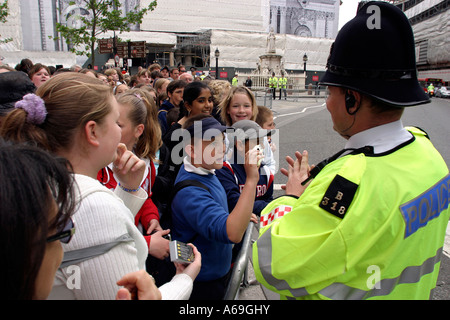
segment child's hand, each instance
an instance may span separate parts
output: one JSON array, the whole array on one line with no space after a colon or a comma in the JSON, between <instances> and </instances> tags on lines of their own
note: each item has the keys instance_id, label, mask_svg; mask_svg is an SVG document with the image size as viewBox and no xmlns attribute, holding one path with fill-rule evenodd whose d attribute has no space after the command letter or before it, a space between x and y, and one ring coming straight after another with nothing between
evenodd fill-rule
<instances>
[{"instance_id":1,"label":"child's hand","mask_svg":"<svg viewBox=\"0 0 450 320\"><path fill-rule=\"evenodd\" d=\"M113 163L113 171L117 177L121 185L125 188L134 190L139 188L145 171L146 165L144 161L140 159L130 151L126 148L125 144L120 143L117 149L117 155L116 159Z\"/></svg>"},{"instance_id":2,"label":"child's hand","mask_svg":"<svg viewBox=\"0 0 450 320\"><path fill-rule=\"evenodd\" d=\"M246 173L247 179L252 179L259 180L259 170L258 162L263 159L261 152L258 150L254 148L254 149L248 151L245 156L245 161L244 166Z\"/></svg>"},{"instance_id":3,"label":"child's hand","mask_svg":"<svg viewBox=\"0 0 450 320\"><path fill-rule=\"evenodd\" d=\"M117 285L125 287L118 291L116 296L116 300L161 300L161 294L159 290L156 286L153 277L144 270L141 270L136 272L130 273L124 276L122 279L117 282Z\"/></svg>"},{"instance_id":4,"label":"child's hand","mask_svg":"<svg viewBox=\"0 0 450 320\"><path fill-rule=\"evenodd\" d=\"M162 236L164 236L170 233L170 229L166 229L168 230L158 231L152 234L151 237L150 245L148 250L149 254L158 259L162 260L168 257L170 253L169 242L171 242Z\"/></svg>"},{"instance_id":5,"label":"child's hand","mask_svg":"<svg viewBox=\"0 0 450 320\"><path fill-rule=\"evenodd\" d=\"M187 265L178 263L174 263L176 268L176 274L184 273L190 276L193 281L195 280L200 271L201 267L201 255L197 248L192 244L190 243L186 245L188 245L192 247L194 255L194 262L190 264Z\"/></svg>"},{"instance_id":6,"label":"child's hand","mask_svg":"<svg viewBox=\"0 0 450 320\"><path fill-rule=\"evenodd\" d=\"M147 230L147 234L151 234L154 230L158 231L162 231L163 230L161 226L160 225L159 221L156 219L152 219L149 224Z\"/></svg>"}]
</instances>

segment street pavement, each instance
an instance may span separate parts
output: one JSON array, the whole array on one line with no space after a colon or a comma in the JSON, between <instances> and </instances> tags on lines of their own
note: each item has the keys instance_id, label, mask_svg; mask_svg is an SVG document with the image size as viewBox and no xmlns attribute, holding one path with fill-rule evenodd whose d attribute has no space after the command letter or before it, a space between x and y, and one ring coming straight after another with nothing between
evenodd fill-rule
<instances>
[{"instance_id":1,"label":"street pavement","mask_svg":"<svg viewBox=\"0 0 450 320\"><path fill-rule=\"evenodd\" d=\"M295 151L309 150L310 158L310 164L317 163L341 149L344 142L341 137L333 131L330 117L326 107L324 97L306 97L308 98L266 101L267 106L270 106L274 114L276 126L280 130L279 149L279 159L281 167L285 166L285 155L293 156ZM448 166L450 166L450 146L447 139L448 131L446 122L450 115L450 99L433 99L432 103L418 108L405 111L403 118L404 125L416 125L426 130L430 135L435 146L441 153ZM450 224L448 228L442 257L440 274L437 282L437 286L434 293L433 300L450 300ZM279 300L279 295L265 288L257 282L254 273L251 258L248 264L248 285L240 290L238 300ZM274 198L284 194L280 187L288 180L279 171L275 176L275 183ZM253 241L257 239L258 234L255 226L252 236ZM445 114L437 114L434 118L430 117L430 112L437 112L436 110ZM263 104L265 100L259 100L257 104Z\"/></svg>"}]
</instances>

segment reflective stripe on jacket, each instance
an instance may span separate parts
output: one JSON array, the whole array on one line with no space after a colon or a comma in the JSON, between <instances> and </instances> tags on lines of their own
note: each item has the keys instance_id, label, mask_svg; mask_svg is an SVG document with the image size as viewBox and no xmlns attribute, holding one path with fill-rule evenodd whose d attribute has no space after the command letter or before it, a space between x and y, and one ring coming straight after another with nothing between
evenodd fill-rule
<instances>
[{"instance_id":1,"label":"reflective stripe on jacket","mask_svg":"<svg viewBox=\"0 0 450 320\"><path fill-rule=\"evenodd\" d=\"M270 77L269 80L269 87L273 88L277 88L278 84L278 78L276 77Z\"/></svg>"},{"instance_id":2,"label":"reflective stripe on jacket","mask_svg":"<svg viewBox=\"0 0 450 320\"><path fill-rule=\"evenodd\" d=\"M261 213L260 238L254 243L253 254L254 269L258 281L271 290L279 293L282 299L429 299L435 286L439 272L441 254L449 218L449 202L450 176L445 162L424 133L414 129L414 138L400 147L382 155L368 156L362 154L345 156L330 163L317 175L300 198L284 196L272 201Z\"/></svg>"}]
</instances>

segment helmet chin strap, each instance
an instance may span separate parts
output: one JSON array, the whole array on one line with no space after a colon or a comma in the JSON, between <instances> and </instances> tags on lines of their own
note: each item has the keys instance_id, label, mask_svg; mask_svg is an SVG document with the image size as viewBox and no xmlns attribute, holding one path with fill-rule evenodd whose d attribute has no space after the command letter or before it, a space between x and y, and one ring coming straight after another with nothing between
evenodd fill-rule
<instances>
[{"instance_id":1,"label":"helmet chin strap","mask_svg":"<svg viewBox=\"0 0 450 320\"><path fill-rule=\"evenodd\" d=\"M348 131L354 126L356 120L356 116L357 115L353 114L354 115L352 123L349 127L344 130L341 130L337 132L343 137L347 139L348 139L352 136L350 135L344 134Z\"/></svg>"},{"instance_id":2,"label":"helmet chin strap","mask_svg":"<svg viewBox=\"0 0 450 320\"><path fill-rule=\"evenodd\" d=\"M346 95L346 111L349 115L353 116L353 120L351 125L347 128L344 130L338 131L341 136L348 139L349 138L352 136L345 134L347 132L354 126L356 119L356 114L360 109L360 105L358 102L358 106L353 112L349 110L357 103L352 94L352 98L350 102L348 98L348 92Z\"/></svg>"}]
</instances>

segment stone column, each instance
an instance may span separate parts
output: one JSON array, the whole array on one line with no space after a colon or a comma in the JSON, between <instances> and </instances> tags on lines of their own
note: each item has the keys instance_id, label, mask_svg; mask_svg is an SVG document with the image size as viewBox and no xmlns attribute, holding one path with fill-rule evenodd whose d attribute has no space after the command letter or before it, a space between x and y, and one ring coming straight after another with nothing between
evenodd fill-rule
<instances>
[{"instance_id":1,"label":"stone column","mask_svg":"<svg viewBox=\"0 0 450 320\"><path fill-rule=\"evenodd\" d=\"M277 28L278 11L276 6L272 6L270 10L271 10L271 13L272 19L270 27L273 28L274 32L276 32Z\"/></svg>"},{"instance_id":2,"label":"stone column","mask_svg":"<svg viewBox=\"0 0 450 320\"><path fill-rule=\"evenodd\" d=\"M172 49L169 54L169 63L170 67L176 66L175 65L174 53Z\"/></svg>"},{"instance_id":3,"label":"stone column","mask_svg":"<svg viewBox=\"0 0 450 320\"><path fill-rule=\"evenodd\" d=\"M280 10L280 34L285 34L286 32L286 20L287 8L285 7L281 7Z\"/></svg>"}]
</instances>

